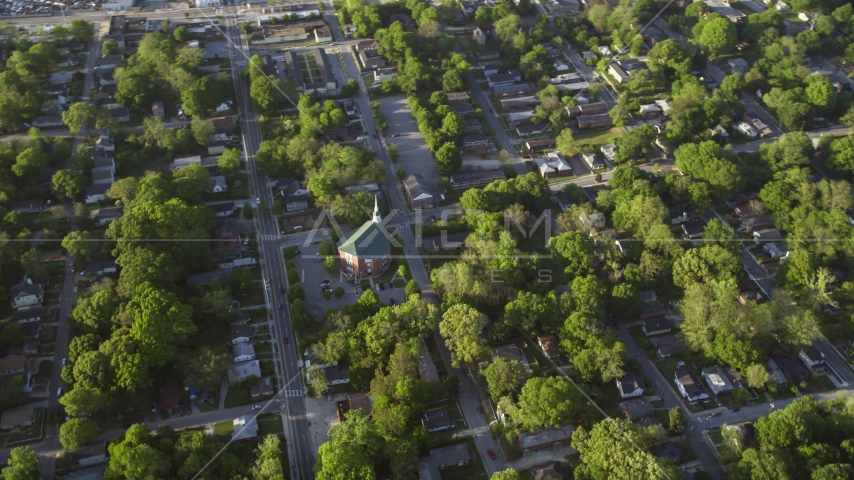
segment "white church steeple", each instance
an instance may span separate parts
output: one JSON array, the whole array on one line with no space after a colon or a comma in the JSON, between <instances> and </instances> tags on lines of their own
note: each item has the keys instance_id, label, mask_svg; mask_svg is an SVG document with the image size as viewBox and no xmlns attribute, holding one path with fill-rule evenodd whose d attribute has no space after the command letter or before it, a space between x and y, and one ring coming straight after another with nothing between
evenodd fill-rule
<instances>
[{"instance_id":1,"label":"white church steeple","mask_svg":"<svg viewBox=\"0 0 854 480\"><path fill-rule=\"evenodd\" d=\"M380 213L378 207L377 198L375 194L375 207L372 221L377 224L381 224L381 218Z\"/></svg>"}]
</instances>

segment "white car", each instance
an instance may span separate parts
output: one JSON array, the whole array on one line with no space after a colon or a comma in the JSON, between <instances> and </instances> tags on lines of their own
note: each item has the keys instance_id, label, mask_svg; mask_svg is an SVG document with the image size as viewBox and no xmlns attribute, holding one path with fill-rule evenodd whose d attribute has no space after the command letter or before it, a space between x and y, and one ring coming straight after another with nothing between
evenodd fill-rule
<instances>
[{"instance_id":1,"label":"white car","mask_svg":"<svg viewBox=\"0 0 854 480\"><path fill-rule=\"evenodd\" d=\"M62 387L59 387L57 391L57 397L61 397L62 395Z\"/></svg>"},{"instance_id":2,"label":"white car","mask_svg":"<svg viewBox=\"0 0 854 480\"><path fill-rule=\"evenodd\" d=\"M66 364L67 358L63 358L62 361L62 366L65 366Z\"/></svg>"},{"instance_id":3,"label":"white car","mask_svg":"<svg viewBox=\"0 0 854 480\"><path fill-rule=\"evenodd\" d=\"M261 409L263 407L260 405L254 405L251 410L253 411Z\"/></svg>"},{"instance_id":4,"label":"white car","mask_svg":"<svg viewBox=\"0 0 854 480\"><path fill-rule=\"evenodd\" d=\"M259 204L259 206L261 202L260 197L256 197L256 204Z\"/></svg>"},{"instance_id":5,"label":"white car","mask_svg":"<svg viewBox=\"0 0 854 480\"><path fill-rule=\"evenodd\" d=\"M366 139L364 136L360 136L355 140L360 141L362 141Z\"/></svg>"}]
</instances>

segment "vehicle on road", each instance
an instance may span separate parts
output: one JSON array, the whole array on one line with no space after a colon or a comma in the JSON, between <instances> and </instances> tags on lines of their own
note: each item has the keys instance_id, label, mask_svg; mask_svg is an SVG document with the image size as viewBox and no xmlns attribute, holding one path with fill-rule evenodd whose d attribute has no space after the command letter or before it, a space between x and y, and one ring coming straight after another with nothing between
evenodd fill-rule
<instances>
[{"instance_id":1,"label":"vehicle on road","mask_svg":"<svg viewBox=\"0 0 854 480\"><path fill-rule=\"evenodd\" d=\"M157 404L155 401L151 406L151 411L152 413L156 413L157 411Z\"/></svg>"},{"instance_id":2,"label":"vehicle on road","mask_svg":"<svg viewBox=\"0 0 854 480\"><path fill-rule=\"evenodd\" d=\"M282 308L282 304L280 301L278 304L278 309L281 310Z\"/></svg>"},{"instance_id":3,"label":"vehicle on road","mask_svg":"<svg viewBox=\"0 0 854 480\"><path fill-rule=\"evenodd\" d=\"M253 411L258 410L262 408L261 405L254 405L251 410Z\"/></svg>"},{"instance_id":4,"label":"vehicle on road","mask_svg":"<svg viewBox=\"0 0 854 480\"><path fill-rule=\"evenodd\" d=\"M288 337L283 337L283 342L286 346L288 343Z\"/></svg>"},{"instance_id":5,"label":"vehicle on road","mask_svg":"<svg viewBox=\"0 0 854 480\"><path fill-rule=\"evenodd\" d=\"M61 397L62 395L62 389L63 391L62 387L59 387L57 391L57 397Z\"/></svg>"},{"instance_id":6,"label":"vehicle on road","mask_svg":"<svg viewBox=\"0 0 854 480\"><path fill-rule=\"evenodd\" d=\"M285 294L286 293L285 290L284 286L280 286L280 290L281 294Z\"/></svg>"},{"instance_id":7,"label":"vehicle on road","mask_svg":"<svg viewBox=\"0 0 854 480\"><path fill-rule=\"evenodd\" d=\"M497 454L496 456L495 452L490 449L488 449L487 452L491 459L496 460L497 458Z\"/></svg>"},{"instance_id":8,"label":"vehicle on road","mask_svg":"<svg viewBox=\"0 0 854 480\"><path fill-rule=\"evenodd\" d=\"M398 137L402 134L398 133L396 133L391 136L393 137Z\"/></svg>"},{"instance_id":9,"label":"vehicle on road","mask_svg":"<svg viewBox=\"0 0 854 480\"><path fill-rule=\"evenodd\" d=\"M185 409L185 413L187 414L191 414L192 413L192 409L191 405L187 405Z\"/></svg>"},{"instance_id":10,"label":"vehicle on road","mask_svg":"<svg viewBox=\"0 0 854 480\"><path fill-rule=\"evenodd\" d=\"M394 298L391 298L389 301L390 305L395 306L397 303Z\"/></svg>"},{"instance_id":11,"label":"vehicle on road","mask_svg":"<svg viewBox=\"0 0 854 480\"><path fill-rule=\"evenodd\" d=\"M65 366L67 361L67 358L63 358L62 361L62 366Z\"/></svg>"},{"instance_id":12,"label":"vehicle on road","mask_svg":"<svg viewBox=\"0 0 854 480\"><path fill-rule=\"evenodd\" d=\"M256 204L259 204L259 206L261 202L260 197L256 197Z\"/></svg>"},{"instance_id":13,"label":"vehicle on road","mask_svg":"<svg viewBox=\"0 0 854 480\"><path fill-rule=\"evenodd\" d=\"M76 261L72 261L71 266L71 272L72 274L76 273Z\"/></svg>"},{"instance_id":14,"label":"vehicle on road","mask_svg":"<svg viewBox=\"0 0 854 480\"><path fill-rule=\"evenodd\" d=\"M482 414L483 413L483 409L479 404L476 408L477 412Z\"/></svg>"},{"instance_id":15,"label":"vehicle on road","mask_svg":"<svg viewBox=\"0 0 854 480\"><path fill-rule=\"evenodd\" d=\"M740 411L740 407L734 407L729 410L734 413L735 412L736 412Z\"/></svg>"}]
</instances>

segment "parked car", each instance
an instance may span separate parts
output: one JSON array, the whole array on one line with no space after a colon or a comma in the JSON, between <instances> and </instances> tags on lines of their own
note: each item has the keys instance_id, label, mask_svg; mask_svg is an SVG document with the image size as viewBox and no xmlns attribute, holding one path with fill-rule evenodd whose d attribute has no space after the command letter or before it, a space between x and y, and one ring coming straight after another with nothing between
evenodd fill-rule
<instances>
[{"instance_id":1,"label":"parked car","mask_svg":"<svg viewBox=\"0 0 854 480\"><path fill-rule=\"evenodd\" d=\"M740 411L740 407L734 407L729 410L732 412L736 412Z\"/></svg>"},{"instance_id":2,"label":"parked car","mask_svg":"<svg viewBox=\"0 0 854 480\"><path fill-rule=\"evenodd\" d=\"M490 449L488 449L487 452L491 459L496 460L497 458L497 454L496 456L495 452Z\"/></svg>"},{"instance_id":3,"label":"parked car","mask_svg":"<svg viewBox=\"0 0 854 480\"><path fill-rule=\"evenodd\" d=\"M278 304L278 309L281 310L282 308L282 304L280 301Z\"/></svg>"},{"instance_id":4,"label":"parked car","mask_svg":"<svg viewBox=\"0 0 854 480\"><path fill-rule=\"evenodd\" d=\"M62 361L62 366L65 366L67 361L67 358L63 358Z\"/></svg>"},{"instance_id":5,"label":"parked car","mask_svg":"<svg viewBox=\"0 0 854 480\"><path fill-rule=\"evenodd\" d=\"M283 337L283 341L286 346L288 343L288 337Z\"/></svg>"},{"instance_id":6,"label":"parked car","mask_svg":"<svg viewBox=\"0 0 854 480\"><path fill-rule=\"evenodd\" d=\"M251 410L253 411L258 410L262 408L261 405L254 405Z\"/></svg>"},{"instance_id":7,"label":"parked car","mask_svg":"<svg viewBox=\"0 0 854 480\"><path fill-rule=\"evenodd\" d=\"M152 413L156 413L157 411L157 404L155 401L151 406L151 411Z\"/></svg>"},{"instance_id":8,"label":"parked car","mask_svg":"<svg viewBox=\"0 0 854 480\"><path fill-rule=\"evenodd\" d=\"M256 204L259 204L259 206L261 202L260 197L256 197Z\"/></svg>"},{"instance_id":9,"label":"parked car","mask_svg":"<svg viewBox=\"0 0 854 480\"><path fill-rule=\"evenodd\" d=\"M59 387L57 391L57 397L61 397L62 395L62 391L63 391L62 387Z\"/></svg>"},{"instance_id":10,"label":"parked car","mask_svg":"<svg viewBox=\"0 0 854 480\"><path fill-rule=\"evenodd\" d=\"M483 412L483 410L481 406L479 404L476 408L477 412L482 414Z\"/></svg>"}]
</instances>

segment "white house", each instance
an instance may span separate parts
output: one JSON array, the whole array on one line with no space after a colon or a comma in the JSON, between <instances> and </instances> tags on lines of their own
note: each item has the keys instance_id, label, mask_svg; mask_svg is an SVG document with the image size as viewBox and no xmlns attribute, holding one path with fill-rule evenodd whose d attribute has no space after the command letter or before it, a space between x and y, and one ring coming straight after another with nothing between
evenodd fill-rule
<instances>
[{"instance_id":1,"label":"white house","mask_svg":"<svg viewBox=\"0 0 854 480\"><path fill-rule=\"evenodd\" d=\"M210 188L213 193L221 193L227 191L227 184L225 176L215 176L209 178Z\"/></svg>"},{"instance_id":2,"label":"white house","mask_svg":"<svg viewBox=\"0 0 854 480\"><path fill-rule=\"evenodd\" d=\"M560 72L564 71L568 71L570 68L569 64L565 61L561 59L557 59L554 63L555 66L557 71Z\"/></svg>"},{"instance_id":3,"label":"white house","mask_svg":"<svg viewBox=\"0 0 854 480\"><path fill-rule=\"evenodd\" d=\"M692 371L682 361L676 371L674 381L680 393L692 404L709 399L709 395L707 394L700 381Z\"/></svg>"},{"instance_id":4,"label":"white house","mask_svg":"<svg viewBox=\"0 0 854 480\"><path fill-rule=\"evenodd\" d=\"M226 100L219 104L216 108L216 112L221 113L225 112L229 110L233 107L233 101L230 99L226 99Z\"/></svg>"},{"instance_id":5,"label":"white house","mask_svg":"<svg viewBox=\"0 0 854 480\"><path fill-rule=\"evenodd\" d=\"M228 379L229 383L238 383L246 380L253 376L261 378L260 364L258 360L253 360L234 364L228 372Z\"/></svg>"},{"instance_id":6,"label":"white house","mask_svg":"<svg viewBox=\"0 0 854 480\"><path fill-rule=\"evenodd\" d=\"M702 375L706 381L707 384L714 394L719 395L734 390L734 388L731 382L725 373L721 370L719 366L716 365L702 370Z\"/></svg>"},{"instance_id":7,"label":"white house","mask_svg":"<svg viewBox=\"0 0 854 480\"><path fill-rule=\"evenodd\" d=\"M243 415L233 420L233 427L232 440L243 440L257 437L258 425L253 415Z\"/></svg>"},{"instance_id":8,"label":"white house","mask_svg":"<svg viewBox=\"0 0 854 480\"><path fill-rule=\"evenodd\" d=\"M618 389L622 398L624 399L642 396L646 386L643 379L632 373L628 373L622 377L615 380Z\"/></svg>"},{"instance_id":9,"label":"white house","mask_svg":"<svg viewBox=\"0 0 854 480\"><path fill-rule=\"evenodd\" d=\"M778 0L775 5L775 8L779 11L783 12L787 11L791 9L791 6L783 2Z\"/></svg>"},{"instance_id":10,"label":"white house","mask_svg":"<svg viewBox=\"0 0 854 480\"><path fill-rule=\"evenodd\" d=\"M375 82L380 83L384 82L386 80L392 80L394 77L394 70L389 68L383 69L378 69L374 72Z\"/></svg>"},{"instance_id":11,"label":"white house","mask_svg":"<svg viewBox=\"0 0 854 480\"><path fill-rule=\"evenodd\" d=\"M44 290L41 284L35 283L30 278L26 278L22 283L11 287L11 305L15 310L36 305L41 305L44 299Z\"/></svg>"},{"instance_id":12,"label":"white house","mask_svg":"<svg viewBox=\"0 0 854 480\"><path fill-rule=\"evenodd\" d=\"M755 138L758 134L754 127L745 122L741 121L733 124L732 127L738 131L746 135L750 138Z\"/></svg>"},{"instance_id":13,"label":"white house","mask_svg":"<svg viewBox=\"0 0 854 480\"><path fill-rule=\"evenodd\" d=\"M254 346L249 343L239 343L233 346L233 356L235 362L243 362L253 360L255 359L255 353Z\"/></svg>"}]
</instances>

